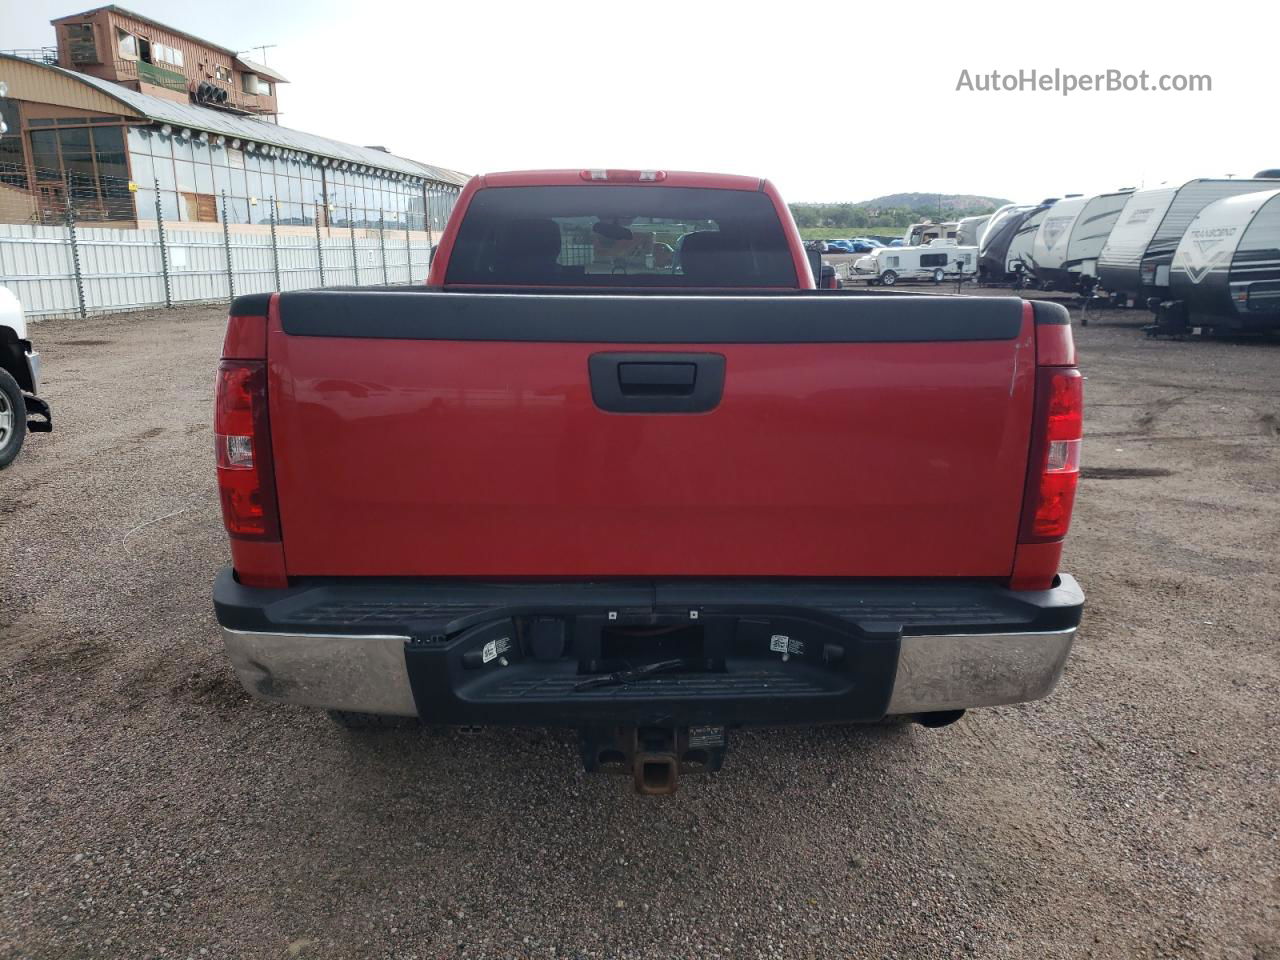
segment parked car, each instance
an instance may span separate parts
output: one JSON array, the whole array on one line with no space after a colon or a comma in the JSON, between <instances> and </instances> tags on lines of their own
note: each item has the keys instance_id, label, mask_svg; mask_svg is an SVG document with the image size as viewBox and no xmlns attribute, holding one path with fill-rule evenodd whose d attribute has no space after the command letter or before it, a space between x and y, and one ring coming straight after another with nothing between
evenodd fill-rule
<instances>
[{"instance_id":1,"label":"parked car","mask_svg":"<svg viewBox=\"0 0 1280 960\"><path fill-rule=\"evenodd\" d=\"M1058 569L1078 477L1082 385L1065 308L1008 297L898 297L816 288L810 258L774 186L755 178L683 173L573 170L494 174L471 179L445 228L426 285L414 291L332 289L243 296L233 302L215 389L216 472L233 564L218 575L212 593L227 652L245 690L263 700L328 708L343 725L374 728L403 715L436 724L555 725L578 729L586 769L628 773L641 793L669 793L681 773L719 768L731 727L913 719L932 728L956 721L966 708L1033 700L1053 691L1068 657L1084 599L1075 579ZM690 224L678 266L615 268L612 243L637 250ZM606 237L588 264L560 252L603 226Z\"/></svg>"},{"instance_id":2,"label":"parked car","mask_svg":"<svg viewBox=\"0 0 1280 960\"><path fill-rule=\"evenodd\" d=\"M28 432L49 432L52 428L51 410L47 402L40 398L40 355L34 351L28 337L27 325L20 303L10 290L0 286L0 470L7 466L18 456Z\"/></svg>"},{"instance_id":3,"label":"parked car","mask_svg":"<svg viewBox=\"0 0 1280 960\"><path fill-rule=\"evenodd\" d=\"M880 245L862 238L854 238L850 239L827 240L828 251L834 253L857 254L867 253Z\"/></svg>"}]
</instances>

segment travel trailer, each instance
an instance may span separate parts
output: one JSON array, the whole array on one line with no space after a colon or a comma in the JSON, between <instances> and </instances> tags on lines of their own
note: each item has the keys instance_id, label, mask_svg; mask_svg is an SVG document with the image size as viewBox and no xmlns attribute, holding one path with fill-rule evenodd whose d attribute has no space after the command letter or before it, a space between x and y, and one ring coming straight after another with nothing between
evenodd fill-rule
<instances>
[{"instance_id":1,"label":"travel trailer","mask_svg":"<svg viewBox=\"0 0 1280 960\"><path fill-rule=\"evenodd\" d=\"M1156 306L1157 321L1152 332L1165 333L1192 331L1227 333L1261 332L1280 329L1280 187L1273 189L1227 197L1206 205L1191 223L1178 244L1169 269L1169 299Z\"/></svg>"},{"instance_id":2,"label":"travel trailer","mask_svg":"<svg viewBox=\"0 0 1280 960\"><path fill-rule=\"evenodd\" d=\"M1098 277L1116 305L1131 307L1143 305L1151 298L1167 299L1169 291L1170 265L1179 242L1196 215L1212 202L1227 197L1264 190L1277 184L1273 179L1206 179L1192 180L1178 187L1163 187L1135 192L1128 199L1098 258Z\"/></svg>"},{"instance_id":3,"label":"travel trailer","mask_svg":"<svg viewBox=\"0 0 1280 960\"><path fill-rule=\"evenodd\" d=\"M1049 199L1033 205L1008 205L997 210L988 223L979 244L979 281L986 283L1005 283L1010 275L1008 253L1013 239L1023 228L1029 218L1047 209L1057 199Z\"/></svg>"},{"instance_id":4,"label":"travel trailer","mask_svg":"<svg viewBox=\"0 0 1280 960\"><path fill-rule=\"evenodd\" d=\"M953 240L938 239L925 246L880 248L854 262L849 276L850 280L864 280L870 285L891 286L903 281L928 280L938 283L959 277L968 277L976 274L978 254L977 246L960 246Z\"/></svg>"},{"instance_id":5,"label":"travel trailer","mask_svg":"<svg viewBox=\"0 0 1280 960\"><path fill-rule=\"evenodd\" d=\"M1041 225L1050 214L1050 210L1056 210L1056 200L1054 203L1037 209L1014 231L1005 255L1006 265L1006 276L1019 275L1034 277L1034 257L1033 246Z\"/></svg>"},{"instance_id":6,"label":"travel trailer","mask_svg":"<svg viewBox=\"0 0 1280 960\"><path fill-rule=\"evenodd\" d=\"M1069 291L1080 289L1081 278L1096 276L1096 260L1127 199L1133 192L1131 187L1110 193L1089 197L1068 197L1056 204L1042 222L1033 247L1034 263L1031 268L1042 288Z\"/></svg>"},{"instance_id":7,"label":"travel trailer","mask_svg":"<svg viewBox=\"0 0 1280 960\"><path fill-rule=\"evenodd\" d=\"M958 223L956 231L956 243L961 246L978 246L982 234L992 215L963 217Z\"/></svg>"},{"instance_id":8,"label":"travel trailer","mask_svg":"<svg viewBox=\"0 0 1280 960\"><path fill-rule=\"evenodd\" d=\"M1066 251L1074 225L1090 199L1077 194L1066 196L1046 212L1031 240L1030 250L1025 258L1029 270L1041 286L1048 288L1063 271L1062 266L1066 258Z\"/></svg>"},{"instance_id":9,"label":"travel trailer","mask_svg":"<svg viewBox=\"0 0 1280 960\"><path fill-rule=\"evenodd\" d=\"M1065 277L1049 276L1058 289L1072 290L1080 288L1080 279L1096 277L1098 258L1128 199L1135 192L1133 187L1095 196L1088 201L1074 223L1066 250L1066 256L1062 266Z\"/></svg>"},{"instance_id":10,"label":"travel trailer","mask_svg":"<svg viewBox=\"0 0 1280 960\"><path fill-rule=\"evenodd\" d=\"M950 240L956 240L958 221L939 222L930 220L914 224L904 234L903 247L912 247L925 245L939 239Z\"/></svg>"}]
</instances>

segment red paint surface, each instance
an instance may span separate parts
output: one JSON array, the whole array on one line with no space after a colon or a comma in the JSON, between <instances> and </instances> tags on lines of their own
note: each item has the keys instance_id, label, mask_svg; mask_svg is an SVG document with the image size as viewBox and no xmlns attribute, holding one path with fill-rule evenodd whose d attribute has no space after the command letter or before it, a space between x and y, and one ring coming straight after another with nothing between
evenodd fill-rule
<instances>
[{"instance_id":1,"label":"red paint surface","mask_svg":"<svg viewBox=\"0 0 1280 960\"><path fill-rule=\"evenodd\" d=\"M1017 340L967 343L680 345L676 352L711 351L726 356L725 394L718 409L699 415L610 414L596 409L590 394L587 359L595 351L658 350L653 345L356 340L286 336L274 319L268 336L270 414L286 563L289 575L546 576L583 577L616 575L1008 577L1012 571L1029 449L1034 373L1033 328L1027 322Z\"/></svg>"},{"instance_id":2,"label":"red paint surface","mask_svg":"<svg viewBox=\"0 0 1280 960\"><path fill-rule=\"evenodd\" d=\"M233 316L229 317L222 350L222 359L266 359L266 335L267 319L261 316Z\"/></svg>"}]
</instances>

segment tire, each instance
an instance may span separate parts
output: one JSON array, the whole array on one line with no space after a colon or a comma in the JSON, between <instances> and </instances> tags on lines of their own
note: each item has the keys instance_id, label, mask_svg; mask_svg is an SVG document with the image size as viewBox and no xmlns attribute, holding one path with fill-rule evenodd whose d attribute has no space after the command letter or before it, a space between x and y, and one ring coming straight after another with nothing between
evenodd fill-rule
<instances>
[{"instance_id":1,"label":"tire","mask_svg":"<svg viewBox=\"0 0 1280 960\"><path fill-rule=\"evenodd\" d=\"M22 392L14 378L5 370L0 369L0 469L7 467L17 456L25 440L27 415L25 402Z\"/></svg>"},{"instance_id":2,"label":"tire","mask_svg":"<svg viewBox=\"0 0 1280 960\"><path fill-rule=\"evenodd\" d=\"M897 280L897 275L895 271L891 270L885 270L880 276L879 281L881 285L892 286L896 284Z\"/></svg>"},{"instance_id":3,"label":"tire","mask_svg":"<svg viewBox=\"0 0 1280 960\"><path fill-rule=\"evenodd\" d=\"M945 279L945 274L944 269L938 268L933 271L933 279L936 284L941 284Z\"/></svg>"},{"instance_id":4,"label":"tire","mask_svg":"<svg viewBox=\"0 0 1280 960\"><path fill-rule=\"evenodd\" d=\"M386 730L398 730L416 727L419 723L419 718L393 715L382 715L349 711L331 710L327 713L336 724L350 731L371 732Z\"/></svg>"}]
</instances>

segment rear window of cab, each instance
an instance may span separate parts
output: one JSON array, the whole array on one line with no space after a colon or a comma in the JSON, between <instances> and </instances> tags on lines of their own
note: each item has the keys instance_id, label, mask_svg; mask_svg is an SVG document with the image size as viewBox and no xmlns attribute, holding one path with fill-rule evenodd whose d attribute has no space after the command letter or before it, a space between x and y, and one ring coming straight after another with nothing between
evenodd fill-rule
<instances>
[{"instance_id":1,"label":"rear window of cab","mask_svg":"<svg viewBox=\"0 0 1280 960\"><path fill-rule=\"evenodd\" d=\"M795 287L798 279L780 220L768 195L757 191L675 187L565 185L485 188L475 193L465 212L451 253L445 284L512 286Z\"/></svg>"}]
</instances>

